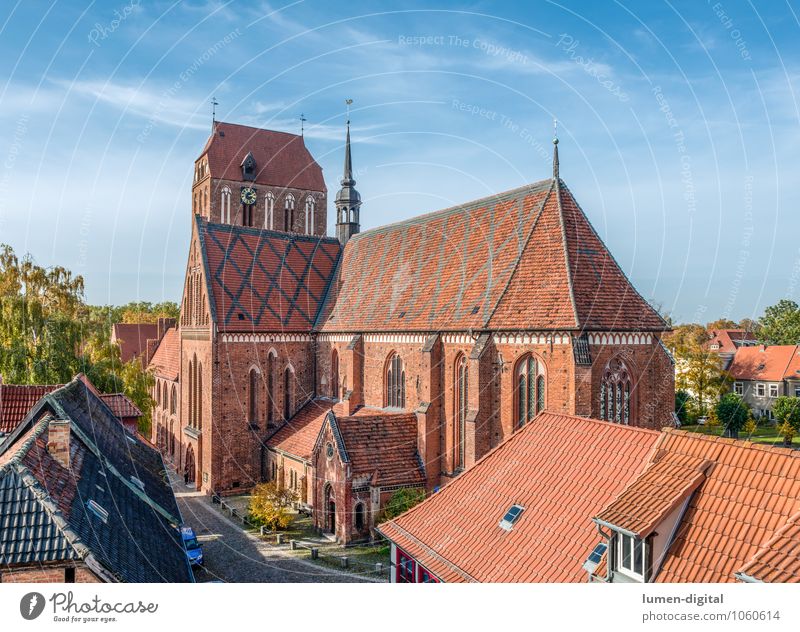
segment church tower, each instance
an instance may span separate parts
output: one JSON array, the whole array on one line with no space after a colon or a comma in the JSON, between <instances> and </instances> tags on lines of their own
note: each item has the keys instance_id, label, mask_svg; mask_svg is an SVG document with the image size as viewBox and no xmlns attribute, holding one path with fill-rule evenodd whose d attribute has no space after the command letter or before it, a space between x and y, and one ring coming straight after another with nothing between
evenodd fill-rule
<instances>
[{"instance_id":1,"label":"church tower","mask_svg":"<svg viewBox=\"0 0 800 632\"><path fill-rule=\"evenodd\" d=\"M350 122L348 117L347 126L344 171L341 183L342 187L336 195L335 204L337 216L336 227L336 237L344 246L352 236L360 231L360 214L361 198L359 193L355 188L356 182L353 178L350 139Z\"/></svg>"}]
</instances>

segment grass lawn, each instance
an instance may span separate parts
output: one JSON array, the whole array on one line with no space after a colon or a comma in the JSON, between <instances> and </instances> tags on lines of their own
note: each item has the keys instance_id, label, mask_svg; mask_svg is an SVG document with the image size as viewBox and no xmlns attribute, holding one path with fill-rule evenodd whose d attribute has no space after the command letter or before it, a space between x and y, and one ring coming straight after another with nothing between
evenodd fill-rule
<instances>
[{"instance_id":1,"label":"grass lawn","mask_svg":"<svg viewBox=\"0 0 800 632\"><path fill-rule=\"evenodd\" d=\"M748 435L744 432L740 430L739 438L757 443L781 446L783 445L783 437L778 434L776 427L768 424L759 425L752 435ZM710 435L723 435L723 430L721 426L711 427L704 425L685 425L680 428L690 432L698 432ZM800 448L800 436L794 436L791 447Z\"/></svg>"}]
</instances>

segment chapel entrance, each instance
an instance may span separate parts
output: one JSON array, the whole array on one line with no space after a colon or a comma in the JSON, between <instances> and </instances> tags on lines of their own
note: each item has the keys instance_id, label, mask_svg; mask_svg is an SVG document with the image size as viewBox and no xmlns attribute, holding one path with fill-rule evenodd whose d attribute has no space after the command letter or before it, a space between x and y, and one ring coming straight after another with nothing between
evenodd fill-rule
<instances>
[{"instance_id":1,"label":"chapel entrance","mask_svg":"<svg viewBox=\"0 0 800 632\"><path fill-rule=\"evenodd\" d=\"M196 480L195 461L193 446L190 444L187 448L186 454L185 467L185 476L186 482L190 484L195 483Z\"/></svg>"},{"instance_id":2,"label":"chapel entrance","mask_svg":"<svg viewBox=\"0 0 800 632\"><path fill-rule=\"evenodd\" d=\"M335 534L336 530L336 516L335 518L336 509L335 498L333 494L331 485L327 484L325 490L325 502L324 506L326 511L325 528L328 532Z\"/></svg>"}]
</instances>

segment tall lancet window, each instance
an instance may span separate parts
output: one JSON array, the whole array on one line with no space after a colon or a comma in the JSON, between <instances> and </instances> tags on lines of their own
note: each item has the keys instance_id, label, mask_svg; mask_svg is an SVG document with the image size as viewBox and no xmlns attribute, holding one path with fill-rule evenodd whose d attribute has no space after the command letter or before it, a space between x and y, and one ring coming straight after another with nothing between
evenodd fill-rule
<instances>
[{"instance_id":1,"label":"tall lancet window","mask_svg":"<svg viewBox=\"0 0 800 632\"><path fill-rule=\"evenodd\" d=\"M389 358L387 362L385 374L385 403L386 407L397 408L405 408L405 374L402 360L397 353L393 353Z\"/></svg>"},{"instance_id":2,"label":"tall lancet window","mask_svg":"<svg viewBox=\"0 0 800 632\"><path fill-rule=\"evenodd\" d=\"M249 374L248 407L248 421L251 423L257 423L258 419L258 388L259 376L256 368L251 368Z\"/></svg>"},{"instance_id":3,"label":"tall lancet window","mask_svg":"<svg viewBox=\"0 0 800 632\"><path fill-rule=\"evenodd\" d=\"M531 420L544 409L546 400L544 365L532 354L526 354L517 363L515 371L515 424L518 429Z\"/></svg>"},{"instance_id":4,"label":"tall lancet window","mask_svg":"<svg viewBox=\"0 0 800 632\"><path fill-rule=\"evenodd\" d=\"M284 213L284 231L289 232L293 231L294 221L295 197L290 193L286 196L284 206L285 206Z\"/></svg>"},{"instance_id":5,"label":"tall lancet window","mask_svg":"<svg viewBox=\"0 0 800 632\"><path fill-rule=\"evenodd\" d=\"M635 411L633 380L631 372L625 362L620 358L614 358L606 365L600 385L600 418L617 423L628 424L634 419Z\"/></svg>"},{"instance_id":6,"label":"tall lancet window","mask_svg":"<svg viewBox=\"0 0 800 632\"><path fill-rule=\"evenodd\" d=\"M231 204L231 192L230 188L226 186L221 190L220 217L221 224L230 224L231 220L230 218Z\"/></svg>"},{"instance_id":7,"label":"tall lancet window","mask_svg":"<svg viewBox=\"0 0 800 632\"><path fill-rule=\"evenodd\" d=\"M264 227L269 230L273 230L274 226L274 201L275 201L273 193L270 190L265 197L265 222Z\"/></svg>"},{"instance_id":8,"label":"tall lancet window","mask_svg":"<svg viewBox=\"0 0 800 632\"><path fill-rule=\"evenodd\" d=\"M305 209L305 234L314 234L315 216L315 201L312 196L308 196L306 200Z\"/></svg>"},{"instance_id":9,"label":"tall lancet window","mask_svg":"<svg viewBox=\"0 0 800 632\"><path fill-rule=\"evenodd\" d=\"M454 413L454 467L462 470L465 466L466 440L466 420L468 409L468 401L467 397L468 387L468 370L467 359L464 354L460 354L455 364Z\"/></svg>"}]
</instances>

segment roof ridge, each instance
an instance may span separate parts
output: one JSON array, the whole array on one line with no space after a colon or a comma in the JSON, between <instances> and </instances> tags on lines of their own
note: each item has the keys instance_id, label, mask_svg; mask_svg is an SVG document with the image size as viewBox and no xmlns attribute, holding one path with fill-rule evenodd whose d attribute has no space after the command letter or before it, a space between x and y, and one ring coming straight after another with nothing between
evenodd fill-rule
<instances>
[{"instance_id":1,"label":"roof ridge","mask_svg":"<svg viewBox=\"0 0 800 632\"><path fill-rule=\"evenodd\" d=\"M786 455L795 458L800 458L800 450L795 449L775 444L758 443L742 439L735 439L718 435L711 435L700 432L693 432L670 427L666 427L661 430L666 434L692 438L694 440L723 445L729 445L737 448L746 450L767 451ZM718 454L712 458L718 458Z\"/></svg>"},{"instance_id":2,"label":"roof ridge","mask_svg":"<svg viewBox=\"0 0 800 632\"><path fill-rule=\"evenodd\" d=\"M581 325L574 293L573 272L570 263L569 253L563 207L561 196L562 195L561 186L561 179L557 175L554 179L555 184L559 223L561 228L562 246L565 259L570 300L573 312L576 329L581 329Z\"/></svg>"},{"instance_id":3,"label":"roof ridge","mask_svg":"<svg viewBox=\"0 0 800 632\"><path fill-rule=\"evenodd\" d=\"M553 185L551 180L551 185L546 194L540 206L537 214L525 239L521 249L514 262L513 269L509 275L505 286L495 302L490 312L483 322L483 329L489 329L489 325L493 317L506 295L519 268L519 264L530 242L532 236L536 228L553 191Z\"/></svg>"},{"instance_id":4,"label":"roof ridge","mask_svg":"<svg viewBox=\"0 0 800 632\"><path fill-rule=\"evenodd\" d=\"M356 234L351 237L350 241L358 241L362 236L372 234L379 231L413 225L419 223L424 223L438 217L457 212L463 212L484 206L491 201L499 203L526 191L534 192L537 188L541 189L543 184L551 181L550 179L542 180L473 200L431 211L413 217L368 229Z\"/></svg>"}]
</instances>

